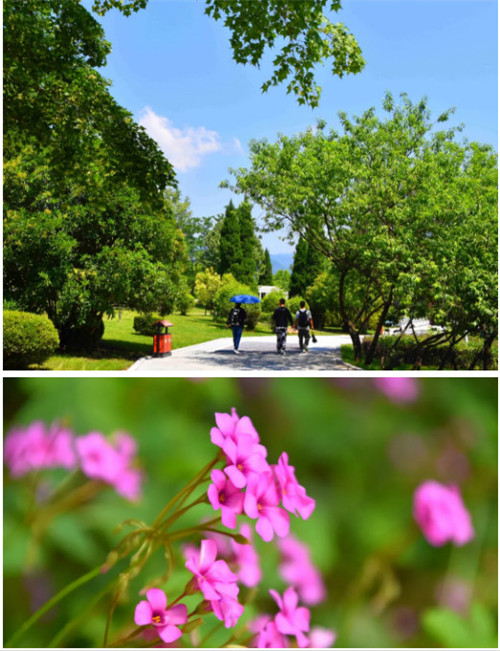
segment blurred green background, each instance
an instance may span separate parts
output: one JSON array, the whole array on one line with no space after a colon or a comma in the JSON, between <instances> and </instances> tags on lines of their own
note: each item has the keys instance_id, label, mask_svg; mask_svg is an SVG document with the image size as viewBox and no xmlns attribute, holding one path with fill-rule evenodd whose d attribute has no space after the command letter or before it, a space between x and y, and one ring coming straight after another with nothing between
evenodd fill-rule
<instances>
[{"instance_id":1,"label":"blurred green background","mask_svg":"<svg viewBox=\"0 0 500 651\"><path fill-rule=\"evenodd\" d=\"M308 522L292 517L291 532L310 545L314 562L321 569L328 589L328 600L312 609L312 624L337 630L337 647L374 647L497 646L497 380L486 378L418 378L419 397L412 403L394 403L368 379L279 378L262 379L218 378L201 380L134 378L20 378L4 380L4 430L39 419L49 422L63 419L79 436L95 429L107 435L125 429L139 441L139 457L147 476L142 501L133 505L109 490L83 509L56 517L42 542L32 548L26 514L34 489L32 479L12 480L4 469L4 632L5 640L45 601L67 584L102 562L120 538L112 529L123 520L135 517L150 523L165 504L215 454L209 435L216 411L228 412L234 405L240 415L250 416L269 452L268 460L274 464L285 449L300 481L318 505ZM431 548L412 520L412 494L418 483L429 478L459 484L476 531L475 541L461 548ZM80 616L80 623L63 639L63 647L101 647L109 601L90 604L109 579L108 575L93 580L64 599L22 638L19 646L46 647L68 621ZM166 571L160 552L130 586L112 618L111 641L133 629L133 613L143 584ZM259 612L276 612L267 590L272 587L281 591L286 587L277 572L278 555L274 545L257 541L265 574L255 603L245 612L242 622ZM166 589L171 602L188 579L179 554L178 565ZM210 505L202 505L193 512L191 522L214 515ZM209 646L223 645L229 635L223 630L210 636ZM65 475L64 471L44 471L43 476L55 486ZM210 615L206 631L217 622Z\"/></svg>"}]
</instances>

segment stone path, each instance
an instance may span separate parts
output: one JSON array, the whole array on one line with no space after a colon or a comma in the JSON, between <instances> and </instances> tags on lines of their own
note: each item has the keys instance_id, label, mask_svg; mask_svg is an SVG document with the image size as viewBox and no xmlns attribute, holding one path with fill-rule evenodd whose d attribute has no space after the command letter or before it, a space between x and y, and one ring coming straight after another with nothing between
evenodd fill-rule
<instances>
[{"instance_id":1,"label":"stone path","mask_svg":"<svg viewBox=\"0 0 500 651\"><path fill-rule=\"evenodd\" d=\"M240 346L240 355L234 355L231 338L222 338L199 344L174 350L171 355L163 358L144 357L135 362L127 371L131 373L137 372L142 374L184 371L194 372L203 371L218 371L231 374L242 371L282 371L290 373L307 371L360 370L355 367L342 361L340 346L351 342L350 337L345 335L327 336L319 336L316 344L310 343L309 353L300 353L297 335L288 335L286 355L278 355L276 351L276 336L243 337Z\"/></svg>"}]
</instances>

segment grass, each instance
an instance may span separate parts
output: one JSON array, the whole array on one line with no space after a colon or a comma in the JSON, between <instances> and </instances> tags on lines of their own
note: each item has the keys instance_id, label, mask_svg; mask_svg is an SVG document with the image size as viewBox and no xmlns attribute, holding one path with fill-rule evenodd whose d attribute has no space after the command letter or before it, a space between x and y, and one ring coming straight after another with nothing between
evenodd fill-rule
<instances>
[{"instance_id":1,"label":"grass","mask_svg":"<svg viewBox=\"0 0 500 651\"><path fill-rule=\"evenodd\" d=\"M132 311L122 310L120 320L117 315L111 319L104 319L105 329L102 341L98 349L92 353L72 354L59 353L51 357L41 366L32 366L32 370L54 370L63 371L67 370L108 371L125 370L130 367L136 359L152 353L152 337L138 334L133 330L133 320L137 313ZM195 308L187 316L175 314L167 318L174 324L170 331L172 335L172 350L224 337L230 338L232 334L230 329L226 329L224 324L215 322L210 314L205 314L203 309ZM244 337L253 336L263 336L272 334L271 327L259 323L254 331L244 331Z\"/></svg>"}]
</instances>

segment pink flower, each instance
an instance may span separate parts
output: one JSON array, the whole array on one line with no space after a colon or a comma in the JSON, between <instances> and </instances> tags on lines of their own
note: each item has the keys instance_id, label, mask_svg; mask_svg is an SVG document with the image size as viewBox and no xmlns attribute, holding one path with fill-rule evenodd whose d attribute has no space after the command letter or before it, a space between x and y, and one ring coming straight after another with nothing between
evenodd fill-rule
<instances>
[{"instance_id":1,"label":"pink flower","mask_svg":"<svg viewBox=\"0 0 500 651\"><path fill-rule=\"evenodd\" d=\"M117 437L117 449L99 432L92 432L84 436L77 438L75 442L78 453L80 457L82 470L89 478L105 482L113 486L119 494L132 501L140 498L142 473L130 466L136 451L135 441L128 435L121 432Z\"/></svg>"},{"instance_id":2,"label":"pink flower","mask_svg":"<svg viewBox=\"0 0 500 651\"><path fill-rule=\"evenodd\" d=\"M182 636L182 632L177 626L187 623L187 607L183 604L178 604L167 610L167 598L164 592L160 589L152 588L146 592L147 601L141 601L137 606L135 612L135 623L139 626L148 625L152 625L156 628L158 636L166 643L173 642Z\"/></svg>"},{"instance_id":3,"label":"pink flower","mask_svg":"<svg viewBox=\"0 0 500 651\"><path fill-rule=\"evenodd\" d=\"M259 443L259 436L252 423L249 417L245 416L240 419L235 408L232 407L231 414L223 413L215 413L215 418L217 427L211 428L211 442L222 448L226 440L229 439L236 443L241 435L248 436L256 443Z\"/></svg>"},{"instance_id":4,"label":"pink flower","mask_svg":"<svg viewBox=\"0 0 500 651\"><path fill-rule=\"evenodd\" d=\"M412 402L417 398L419 391L418 385L415 379L407 377L380 377L373 380L376 387L390 399L395 402Z\"/></svg>"},{"instance_id":5,"label":"pink flower","mask_svg":"<svg viewBox=\"0 0 500 651\"><path fill-rule=\"evenodd\" d=\"M275 533L280 537L288 536L289 528L289 517L288 513L279 507L279 498L272 473L269 472L250 479L245 495L244 504L244 511L250 518L257 519L256 530L264 541L268 542L273 539Z\"/></svg>"},{"instance_id":6,"label":"pink flower","mask_svg":"<svg viewBox=\"0 0 500 651\"><path fill-rule=\"evenodd\" d=\"M458 486L447 486L431 480L423 483L416 490L414 494L413 514L417 523L430 544L434 546L442 546L448 541L452 542L459 546L463 545L471 540L474 536L474 530L471 523L470 515L463 503Z\"/></svg>"},{"instance_id":7,"label":"pink flower","mask_svg":"<svg viewBox=\"0 0 500 651\"><path fill-rule=\"evenodd\" d=\"M306 605L315 605L323 601L326 597L326 589L321 574L311 561L309 550L307 546L299 541L290 534L288 537L278 541L278 546L283 557L283 561L279 567L280 574L286 582L296 588L300 598Z\"/></svg>"},{"instance_id":8,"label":"pink flower","mask_svg":"<svg viewBox=\"0 0 500 651\"><path fill-rule=\"evenodd\" d=\"M4 443L4 459L13 477L20 477L33 470L39 470L44 468L61 467L72 470L77 464L77 458L73 446L73 433L54 422L48 430L44 423L40 421L35 421L26 428L19 428L11 431L7 436Z\"/></svg>"},{"instance_id":9,"label":"pink flower","mask_svg":"<svg viewBox=\"0 0 500 651\"><path fill-rule=\"evenodd\" d=\"M287 639L280 633L274 620L269 622L262 628L261 628L258 634L256 642L256 648L287 648L291 645L287 644Z\"/></svg>"},{"instance_id":10,"label":"pink flower","mask_svg":"<svg viewBox=\"0 0 500 651\"><path fill-rule=\"evenodd\" d=\"M299 484L295 476L295 467L288 465L288 456L286 452L283 452L278 461L278 465L273 466L273 471L279 485L281 492L281 497L284 508L295 515L297 511L303 519L308 519L315 508L315 500L307 496L305 488Z\"/></svg>"},{"instance_id":11,"label":"pink flower","mask_svg":"<svg viewBox=\"0 0 500 651\"><path fill-rule=\"evenodd\" d=\"M81 460L82 471L91 479L101 480L111 484L113 484L118 474L124 467L123 457L113 447L101 433L97 432L90 432L89 434L80 437L76 439L76 447Z\"/></svg>"},{"instance_id":12,"label":"pink flower","mask_svg":"<svg viewBox=\"0 0 500 651\"><path fill-rule=\"evenodd\" d=\"M266 460L267 452L265 447L256 443L249 435L240 435L236 442L229 438L226 439L222 448L227 458L228 465L224 470L236 488L242 488L247 485L248 481L251 476L269 471L269 466Z\"/></svg>"},{"instance_id":13,"label":"pink flower","mask_svg":"<svg viewBox=\"0 0 500 651\"><path fill-rule=\"evenodd\" d=\"M132 462L137 453L137 443L134 438L127 433L121 431L115 433L114 437L115 447L117 451L121 456L122 458L126 459L129 463Z\"/></svg>"},{"instance_id":14,"label":"pink flower","mask_svg":"<svg viewBox=\"0 0 500 651\"><path fill-rule=\"evenodd\" d=\"M232 539L218 533L208 532L207 537L216 543L218 555L226 559L230 567L237 575L239 581L248 587L254 587L260 582L262 575L257 552L252 544L241 544ZM249 524L245 523L240 526L240 533L252 543L252 530Z\"/></svg>"},{"instance_id":15,"label":"pink flower","mask_svg":"<svg viewBox=\"0 0 500 651\"><path fill-rule=\"evenodd\" d=\"M185 564L186 568L193 574L198 587L202 592L206 600L213 601L223 598L236 598L239 591L238 587L236 583L237 577L229 568L226 562L222 560L216 560L217 550L216 543L212 540L202 540L201 545L200 552L191 556Z\"/></svg>"},{"instance_id":16,"label":"pink flower","mask_svg":"<svg viewBox=\"0 0 500 651\"><path fill-rule=\"evenodd\" d=\"M210 602L215 616L220 620L224 622L226 628L230 628L235 626L239 618L244 611L244 607L234 598L222 598Z\"/></svg>"},{"instance_id":17,"label":"pink flower","mask_svg":"<svg viewBox=\"0 0 500 651\"><path fill-rule=\"evenodd\" d=\"M312 627L309 637L309 647L318 649L331 648L334 644L337 636L335 631L321 627Z\"/></svg>"},{"instance_id":18,"label":"pink flower","mask_svg":"<svg viewBox=\"0 0 500 651\"><path fill-rule=\"evenodd\" d=\"M248 587L255 587L261 580L262 576L262 572L260 568L259 559L257 552L252 544L239 544L231 538L231 545L234 551L237 573L239 581ZM252 530L249 524L244 523L240 529L240 533L252 543Z\"/></svg>"},{"instance_id":19,"label":"pink flower","mask_svg":"<svg viewBox=\"0 0 500 651\"><path fill-rule=\"evenodd\" d=\"M243 505L243 494L240 489L235 487L233 483L229 480L221 470L214 469L211 474L212 483L209 487L207 492L209 500L214 510L221 509L221 516L222 524L231 529L235 529L237 520L236 516L242 513Z\"/></svg>"},{"instance_id":20,"label":"pink flower","mask_svg":"<svg viewBox=\"0 0 500 651\"><path fill-rule=\"evenodd\" d=\"M304 607L298 607L298 595L293 587L289 587L284 591L283 598L275 591L270 589L270 593L280 609L280 611L275 617L276 628L282 634L295 636L299 647L304 648L309 645L309 641L304 633L309 632L310 611Z\"/></svg>"}]
</instances>

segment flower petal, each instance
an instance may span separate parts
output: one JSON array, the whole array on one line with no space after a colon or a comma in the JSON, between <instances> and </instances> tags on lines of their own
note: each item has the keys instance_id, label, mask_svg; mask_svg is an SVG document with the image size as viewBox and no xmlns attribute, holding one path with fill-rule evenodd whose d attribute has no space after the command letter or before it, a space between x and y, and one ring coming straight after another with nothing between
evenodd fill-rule
<instances>
[{"instance_id":1,"label":"flower petal","mask_svg":"<svg viewBox=\"0 0 500 651\"><path fill-rule=\"evenodd\" d=\"M174 606L167 611L167 621L169 625L180 625L185 624L187 620L188 614L187 606L183 604L179 604Z\"/></svg>"},{"instance_id":2,"label":"flower petal","mask_svg":"<svg viewBox=\"0 0 500 651\"><path fill-rule=\"evenodd\" d=\"M169 643L174 641L178 639L182 636L182 631L175 626L171 625L166 625L168 626L162 628L158 628L157 631L160 637L165 643Z\"/></svg>"},{"instance_id":3,"label":"flower petal","mask_svg":"<svg viewBox=\"0 0 500 651\"><path fill-rule=\"evenodd\" d=\"M256 526L256 531L266 543L272 540L274 536L273 528L270 522L265 516L261 516L257 521Z\"/></svg>"},{"instance_id":4,"label":"flower petal","mask_svg":"<svg viewBox=\"0 0 500 651\"><path fill-rule=\"evenodd\" d=\"M204 539L201 543L199 563L199 568L202 573L212 565L215 560L217 553L217 548L216 543L212 540Z\"/></svg>"},{"instance_id":5,"label":"flower petal","mask_svg":"<svg viewBox=\"0 0 500 651\"><path fill-rule=\"evenodd\" d=\"M167 599L166 595L164 591L156 588L152 588L147 591L146 596L151 606L153 611L165 611L167 604Z\"/></svg>"},{"instance_id":6,"label":"flower petal","mask_svg":"<svg viewBox=\"0 0 500 651\"><path fill-rule=\"evenodd\" d=\"M151 624L152 618L152 609L148 601L142 601L136 606L134 618L135 623L139 626Z\"/></svg>"},{"instance_id":7,"label":"flower petal","mask_svg":"<svg viewBox=\"0 0 500 651\"><path fill-rule=\"evenodd\" d=\"M242 488L247 484L247 480L244 474L234 465L228 465L224 470L224 471L230 479L234 485L238 488Z\"/></svg>"}]
</instances>

